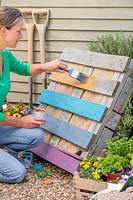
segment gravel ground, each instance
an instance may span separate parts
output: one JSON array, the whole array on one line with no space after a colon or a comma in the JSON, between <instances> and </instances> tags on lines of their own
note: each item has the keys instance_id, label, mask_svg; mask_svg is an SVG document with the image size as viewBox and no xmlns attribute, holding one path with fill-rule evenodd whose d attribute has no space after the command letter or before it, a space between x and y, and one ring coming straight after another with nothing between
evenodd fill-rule
<instances>
[{"instance_id":1,"label":"gravel ground","mask_svg":"<svg viewBox=\"0 0 133 200\"><path fill-rule=\"evenodd\" d=\"M43 160L34 155L34 159L33 164L38 163L39 163L43 164L44 168L45 169L50 170L51 174L50 179L52 179L54 184L48 185L44 183L43 184L42 178L36 177L33 173L34 171L32 167L28 168L26 177L23 183L16 184L12 184L0 183L0 200L73 200L73 193L72 180L73 176L72 175L50 163Z\"/></svg>"}]
</instances>

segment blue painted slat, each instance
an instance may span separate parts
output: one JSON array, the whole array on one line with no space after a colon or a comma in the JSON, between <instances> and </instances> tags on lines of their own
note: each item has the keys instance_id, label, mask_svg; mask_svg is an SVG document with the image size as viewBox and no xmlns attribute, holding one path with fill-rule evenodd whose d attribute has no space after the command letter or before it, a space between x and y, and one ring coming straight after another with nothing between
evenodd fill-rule
<instances>
[{"instance_id":1,"label":"blue painted slat","mask_svg":"<svg viewBox=\"0 0 133 200\"><path fill-rule=\"evenodd\" d=\"M45 103L49 105L51 105L55 107L62 108L60 109L66 110L72 113L74 113L81 116L97 121L101 121L102 117L106 110L106 107L102 105L101 105L91 102L78 98L74 97L64 94L49 90L44 90L41 95L39 99L40 102Z\"/></svg>"},{"instance_id":2,"label":"blue painted slat","mask_svg":"<svg viewBox=\"0 0 133 200\"><path fill-rule=\"evenodd\" d=\"M77 127L66 122L51 116L47 114L45 115L46 121L46 123L41 126L42 128L63 138L81 147L86 149L93 135L93 133L89 132L88 131Z\"/></svg>"}]
</instances>

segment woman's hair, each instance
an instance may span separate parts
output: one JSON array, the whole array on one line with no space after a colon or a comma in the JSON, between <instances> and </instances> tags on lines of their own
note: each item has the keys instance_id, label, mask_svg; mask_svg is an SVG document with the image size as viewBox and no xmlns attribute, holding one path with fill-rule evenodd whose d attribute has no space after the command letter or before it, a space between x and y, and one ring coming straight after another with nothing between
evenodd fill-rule
<instances>
[{"instance_id":1,"label":"woman's hair","mask_svg":"<svg viewBox=\"0 0 133 200\"><path fill-rule=\"evenodd\" d=\"M11 29L22 16L22 15L21 11L13 7L3 6L1 6L0 9L0 27L4 27L3 26L7 28L7 29Z\"/></svg>"}]
</instances>

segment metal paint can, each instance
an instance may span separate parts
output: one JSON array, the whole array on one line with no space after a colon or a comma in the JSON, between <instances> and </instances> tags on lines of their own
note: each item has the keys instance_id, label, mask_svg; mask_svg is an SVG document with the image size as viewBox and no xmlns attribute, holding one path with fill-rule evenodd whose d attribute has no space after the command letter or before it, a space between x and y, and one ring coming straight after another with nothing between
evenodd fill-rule
<instances>
[{"instance_id":1,"label":"metal paint can","mask_svg":"<svg viewBox=\"0 0 133 200\"><path fill-rule=\"evenodd\" d=\"M36 108L33 113L33 114L37 120L44 119L45 119L46 115L45 114L45 110L41 108Z\"/></svg>"},{"instance_id":2,"label":"metal paint can","mask_svg":"<svg viewBox=\"0 0 133 200\"><path fill-rule=\"evenodd\" d=\"M33 155L31 152L23 152L21 155L21 163L27 168L28 168L32 165Z\"/></svg>"}]
</instances>

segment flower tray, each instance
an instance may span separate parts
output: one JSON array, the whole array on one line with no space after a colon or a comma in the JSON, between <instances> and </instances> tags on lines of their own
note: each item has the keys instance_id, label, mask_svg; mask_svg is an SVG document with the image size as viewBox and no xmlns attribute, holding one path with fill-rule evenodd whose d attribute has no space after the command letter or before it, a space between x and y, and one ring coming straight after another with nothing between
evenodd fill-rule
<instances>
[{"instance_id":1,"label":"flower tray","mask_svg":"<svg viewBox=\"0 0 133 200\"><path fill-rule=\"evenodd\" d=\"M107 182L103 182L92 180L90 180L82 178L79 177L79 173L76 171L74 174L73 181L74 193L73 197L74 195L74 200L88 200L96 193L100 191L108 188L109 189L113 189L115 188L117 190L121 189L122 186L120 184L116 184Z\"/></svg>"}]
</instances>

